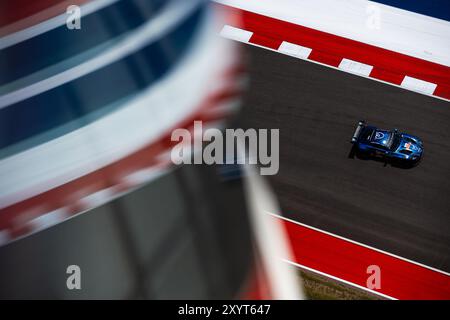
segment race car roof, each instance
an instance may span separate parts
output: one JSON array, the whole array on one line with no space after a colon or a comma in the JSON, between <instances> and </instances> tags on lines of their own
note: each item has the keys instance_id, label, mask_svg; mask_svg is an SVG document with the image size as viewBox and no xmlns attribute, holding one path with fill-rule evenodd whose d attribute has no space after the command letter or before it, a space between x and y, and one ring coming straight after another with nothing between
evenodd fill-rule
<instances>
[{"instance_id":1,"label":"race car roof","mask_svg":"<svg viewBox=\"0 0 450 320\"><path fill-rule=\"evenodd\" d=\"M383 130L375 129L373 133L372 132L371 141L372 143L379 144L385 146L387 146L392 137L392 132L385 130Z\"/></svg>"}]
</instances>

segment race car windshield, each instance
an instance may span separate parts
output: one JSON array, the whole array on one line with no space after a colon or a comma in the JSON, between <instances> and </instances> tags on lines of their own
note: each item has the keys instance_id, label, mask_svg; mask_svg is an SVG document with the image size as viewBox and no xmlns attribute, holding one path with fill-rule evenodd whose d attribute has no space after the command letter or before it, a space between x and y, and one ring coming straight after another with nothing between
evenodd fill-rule
<instances>
[{"instance_id":1,"label":"race car windshield","mask_svg":"<svg viewBox=\"0 0 450 320\"><path fill-rule=\"evenodd\" d=\"M387 144L387 146L391 151L395 151L397 148L400 142L400 138L401 138L400 134L394 132L389 140Z\"/></svg>"}]
</instances>

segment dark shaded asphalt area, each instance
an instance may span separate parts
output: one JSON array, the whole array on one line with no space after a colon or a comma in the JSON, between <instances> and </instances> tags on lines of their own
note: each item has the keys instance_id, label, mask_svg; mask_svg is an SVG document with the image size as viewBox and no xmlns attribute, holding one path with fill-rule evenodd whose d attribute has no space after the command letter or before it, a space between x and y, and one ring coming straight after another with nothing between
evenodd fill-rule
<instances>
[{"instance_id":1,"label":"dark shaded asphalt area","mask_svg":"<svg viewBox=\"0 0 450 320\"><path fill-rule=\"evenodd\" d=\"M278 175L269 178L279 198L284 215L298 221L446 271L450 270L450 103L283 55L258 48L245 46L251 79L250 86L245 98L241 121L245 128L280 128L280 170ZM401 131L419 136L424 142L425 153L422 162L416 167L407 169L386 165L382 162L349 158L351 147L349 141L359 119L365 119L371 124L387 129L397 128Z\"/></svg>"}]
</instances>

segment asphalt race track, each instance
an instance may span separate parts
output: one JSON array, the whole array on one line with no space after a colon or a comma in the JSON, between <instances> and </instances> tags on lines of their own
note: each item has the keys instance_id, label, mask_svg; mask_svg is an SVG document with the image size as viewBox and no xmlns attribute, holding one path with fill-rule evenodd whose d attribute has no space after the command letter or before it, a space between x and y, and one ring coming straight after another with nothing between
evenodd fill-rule
<instances>
[{"instance_id":1,"label":"asphalt race track","mask_svg":"<svg viewBox=\"0 0 450 320\"><path fill-rule=\"evenodd\" d=\"M242 117L244 127L280 129L280 172L270 179L279 198L284 215L301 222L375 247L445 271L450 270L450 103L412 92L255 47L245 46L249 60L248 66L251 77L250 87L245 99ZM359 119L365 119L371 124L388 129L395 128L420 137L424 142L425 153L422 162L416 167L409 169L392 166L379 161L365 160L350 157L351 145L349 141Z\"/></svg>"}]
</instances>

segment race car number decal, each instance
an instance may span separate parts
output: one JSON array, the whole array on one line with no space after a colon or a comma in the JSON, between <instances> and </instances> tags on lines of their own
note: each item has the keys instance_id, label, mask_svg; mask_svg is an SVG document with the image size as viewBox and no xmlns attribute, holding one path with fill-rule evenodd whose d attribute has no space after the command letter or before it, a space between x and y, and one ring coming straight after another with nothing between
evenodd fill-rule
<instances>
[{"instance_id":1,"label":"race car number decal","mask_svg":"<svg viewBox=\"0 0 450 320\"><path fill-rule=\"evenodd\" d=\"M413 145L409 142L404 144L404 148L409 151L413 151L411 149L411 145Z\"/></svg>"}]
</instances>

